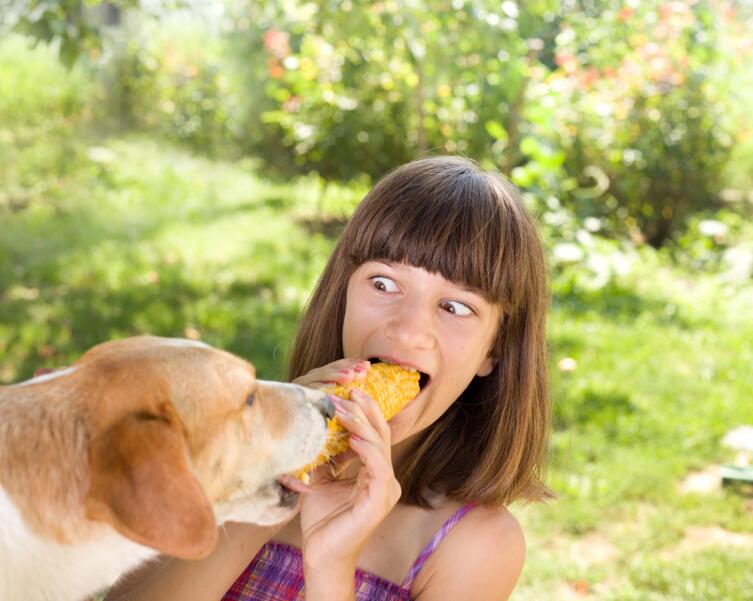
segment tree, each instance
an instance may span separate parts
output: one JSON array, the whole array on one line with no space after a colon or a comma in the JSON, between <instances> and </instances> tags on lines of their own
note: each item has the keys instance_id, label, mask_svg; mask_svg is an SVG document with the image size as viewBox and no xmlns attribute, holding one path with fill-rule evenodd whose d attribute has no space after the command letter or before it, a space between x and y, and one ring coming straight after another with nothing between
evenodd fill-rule
<instances>
[{"instance_id":1,"label":"tree","mask_svg":"<svg viewBox=\"0 0 753 601\"><path fill-rule=\"evenodd\" d=\"M37 40L58 44L60 58L67 66L71 66L83 54L98 53L102 46L102 37L104 28L119 23L121 10L138 6L138 0L113 0L105 2L100 0L0 0L0 27L12 29L31 36Z\"/></svg>"}]
</instances>

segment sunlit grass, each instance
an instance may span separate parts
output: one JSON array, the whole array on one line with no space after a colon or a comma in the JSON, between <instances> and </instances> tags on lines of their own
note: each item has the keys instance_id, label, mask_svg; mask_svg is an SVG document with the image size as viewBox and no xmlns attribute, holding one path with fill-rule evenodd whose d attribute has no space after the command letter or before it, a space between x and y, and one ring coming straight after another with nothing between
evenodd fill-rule
<instances>
[{"instance_id":1,"label":"sunlit grass","mask_svg":"<svg viewBox=\"0 0 753 601\"><path fill-rule=\"evenodd\" d=\"M63 206L33 205L21 213L6 215L0 256L8 259L0 267L0 281L6 291L0 309L0 344L3 355L2 380L10 381L29 376L37 366L70 362L87 347L110 338L145 333L175 336L194 335L253 359L265 377L282 377L283 360L298 314L332 246L332 240L303 228L293 207L304 210L308 203L299 201L301 188L267 182L240 166L208 161L144 140L129 139L106 142L107 152L85 170L67 174L71 193Z\"/></svg>"},{"instance_id":2,"label":"sunlit grass","mask_svg":"<svg viewBox=\"0 0 753 601\"><path fill-rule=\"evenodd\" d=\"M750 599L750 571L742 568L753 553L753 498L716 489L706 494L680 494L678 485L689 472L732 460L730 452L719 445L724 432L738 425L753 422L753 383L749 374L753 358L753 304L744 302L751 294L750 285L732 288L715 284L712 276L674 272L665 265L659 271L653 266L635 272L631 287L645 300L629 312L595 311L570 299L556 298L551 324L552 372L555 419L549 482L561 498L547 505L517 508L529 534L529 557L516 598L523 600L573 598L620 600ZM702 547L684 552L674 551L694 527L717 527L730 534L743 533L745 546ZM575 358L578 366L573 372L560 372L556 365L563 356Z\"/></svg>"}]
</instances>

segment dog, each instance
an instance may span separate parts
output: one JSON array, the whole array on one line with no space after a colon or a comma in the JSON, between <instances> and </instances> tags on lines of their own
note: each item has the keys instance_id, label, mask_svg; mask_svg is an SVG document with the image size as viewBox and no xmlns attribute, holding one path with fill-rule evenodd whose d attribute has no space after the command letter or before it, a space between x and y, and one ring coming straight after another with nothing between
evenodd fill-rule
<instances>
[{"instance_id":1,"label":"dog","mask_svg":"<svg viewBox=\"0 0 753 601\"><path fill-rule=\"evenodd\" d=\"M5 601L78 601L109 586L123 573L160 553L190 559L205 557L215 548L218 526L227 520L271 524L290 518L296 510L298 490L288 474L313 460L325 443L327 419L334 415L334 406L325 393L292 384L256 380L254 366L236 356L195 341L144 336L103 343L89 350L69 368L0 388L0 600Z\"/></svg>"}]
</instances>

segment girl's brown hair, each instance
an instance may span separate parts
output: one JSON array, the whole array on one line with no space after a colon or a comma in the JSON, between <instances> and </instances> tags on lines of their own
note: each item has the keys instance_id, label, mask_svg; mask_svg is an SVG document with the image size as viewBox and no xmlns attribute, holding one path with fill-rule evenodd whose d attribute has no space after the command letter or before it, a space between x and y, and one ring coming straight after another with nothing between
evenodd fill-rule
<instances>
[{"instance_id":1,"label":"girl's brown hair","mask_svg":"<svg viewBox=\"0 0 753 601\"><path fill-rule=\"evenodd\" d=\"M430 491L440 492L457 501L472 501L491 506L507 504L515 500L534 501L550 496L541 479L546 453L549 419L545 325L548 302L546 267L539 234L515 187L499 175L483 172L469 159L442 156L418 160L399 167L380 180L357 207L328 262L300 322L292 348L289 375L291 380L343 356L342 333L348 280L357 267L368 260L379 259L401 262L442 275L447 280L477 289L489 301L500 304L503 313L491 351L497 361L494 371L486 377L475 377L463 393L434 424L420 434L417 443L398 468L397 477L403 489L402 502L427 507Z\"/></svg>"}]
</instances>

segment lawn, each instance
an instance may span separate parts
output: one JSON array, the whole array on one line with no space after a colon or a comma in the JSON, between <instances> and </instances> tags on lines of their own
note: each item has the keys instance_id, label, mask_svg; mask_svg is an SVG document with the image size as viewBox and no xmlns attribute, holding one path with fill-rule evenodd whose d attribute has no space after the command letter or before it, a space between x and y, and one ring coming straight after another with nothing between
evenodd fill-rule
<instances>
[{"instance_id":1,"label":"lawn","mask_svg":"<svg viewBox=\"0 0 753 601\"><path fill-rule=\"evenodd\" d=\"M512 507L527 528L528 560L514 600L581 599L673 601L753 598L753 498L745 491L713 488L703 493L682 491L687 477L732 459L720 445L721 436L732 427L753 421L753 286L678 267L664 255L645 249L636 252L629 271L597 289L569 284L555 273L550 328L552 391L555 424L548 480L559 499L546 505ZM346 218L364 191L305 179L285 183L265 178L253 162L210 161L146 137L119 136L71 146L63 169L37 171L41 192L15 208L0 207L0 384L29 377L37 367L67 365L89 347L106 339L145 333L199 338L252 360L263 378L283 377L287 350L298 316Z\"/></svg>"}]
</instances>

